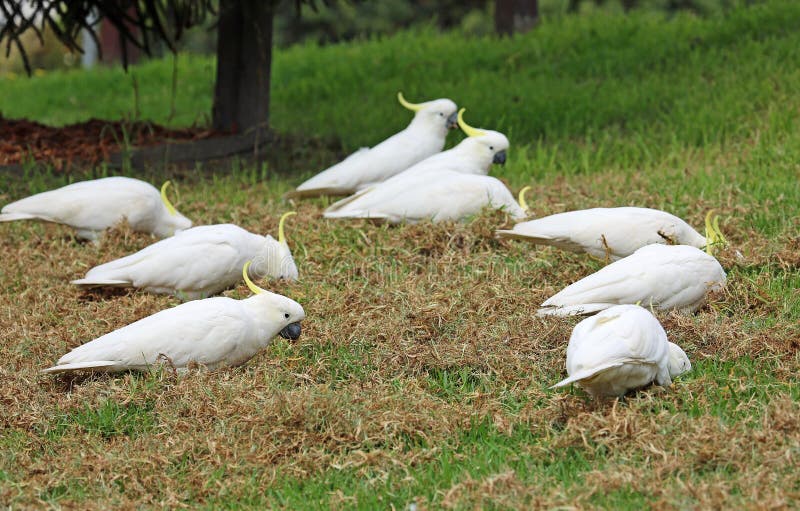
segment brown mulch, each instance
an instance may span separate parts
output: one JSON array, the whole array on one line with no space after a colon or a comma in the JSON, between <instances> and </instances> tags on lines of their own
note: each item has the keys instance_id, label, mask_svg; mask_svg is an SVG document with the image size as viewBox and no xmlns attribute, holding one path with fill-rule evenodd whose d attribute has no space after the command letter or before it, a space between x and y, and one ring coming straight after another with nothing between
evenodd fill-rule
<instances>
[{"instance_id":1,"label":"brown mulch","mask_svg":"<svg viewBox=\"0 0 800 511\"><path fill-rule=\"evenodd\" d=\"M79 123L58 127L54 127L23 119L7 119L0 116L0 165L16 165L31 161L37 162L52 166L55 170L62 171L77 165L93 165L108 159L110 155L124 150L133 146L140 147L159 145L170 141L191 141L209 138L222 134L200 127L173 129L145 121L113 121L94 119Z\"/></svg>"}]
</instances>

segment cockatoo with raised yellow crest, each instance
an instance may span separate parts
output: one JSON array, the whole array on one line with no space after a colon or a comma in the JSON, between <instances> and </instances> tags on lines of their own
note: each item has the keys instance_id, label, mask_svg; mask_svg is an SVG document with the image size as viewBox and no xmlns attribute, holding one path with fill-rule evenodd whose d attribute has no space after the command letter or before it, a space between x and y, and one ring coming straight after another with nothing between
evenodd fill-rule
<instances>
[{"instance_id":1,"label":"cockatoo with raised yellow crest","mask_svg":"<svg viewBox=\"0 0 800 511\"><path fill-rule=\"evenodd\" d=\"M78 238L97 241L103 231L125 220L134 231L150 233L162 238L170 237L177 231L190 228L193 223L177 211L167 198L166 191L170 181L165 182L160 192L150 184L140 180L126 177L110 177L79 182L28 197L6 205L0 213L0 222L20 220L39 220L67 225L76 229Z\"/></svg>"},{"instance_id":2,"label":"cockatoo with raised yellow crest","mask_svg":"<svg viewBox=\"0 0 800 511\"><path fill-rule=\"evenodd\" d=\"M301 321L306 317L302 306L289 298L259 288L249 279L247 263L240 273L255 296L240 300L224 297L216 297L189 302L159 312L95 339L74 349L59 359L55 365L42 371L46 373L59 373L80 371L115 372L130 370L146 370L160 363L166 363L182 372L195 364L212 369L221 367L242 365L268 345L276 335L295 340L301 335Z\"/></svg>"},{"instance_id":3,"label":"cockatoo with raised yellow crest","mask_svg":"<svg viewBox=\"0 0 800 511\"><path fill-rule=\"evenodd\" d=\"M502 182L486 175L493 163L504 164L509 143L508 139L498 132L473 128L463 121L463 108L458 114L458 123L469 136L454 148L435 155L419 163L385 182L374 185L335 203L325 211L325 218L368 218L386 221L391 223L416 222L426 219L434 221L459 220L477 213L485 207L506 210L515 220L526 217L526 204L517 202Z\"/></svg>"},{"instance_id":4,"label":"cockatoo with raised yellow crest","mask_svg":"<svg viewBox=\"0 0 800 511\"><path fill-rule=\"evenodd\" d=\"M448 130L456 126L456 104L448 99L439 99L417 104L406 101L402 94L398 92L398 100L404 107L416 113L411 122L406 128L371 148L362 148L339 163L321 172L303 183L294 191L286 195L292 197L307 197L323 195L346 195L370 185L384 181L443 149Z\"/></svg>"},{"instance_id":5,"label":"cockatoo with raised yellow crest","mask_svg":"<svg viewBox=\"0 0 800 511\"><path fill-rule=\"evenodd\" d=\"M662 386L670 386L674 377L691 370L691 364L685 352L677 345L668 341L666 333L657 319L646 309L637 305L619 305L607 309L595 316L585 319L576 325L571 335L567 349L566 369L569 377L551 387L556 388L575 383L595 397L611 397L622 396L631 391L648 385L654 382Z\"/></svg>"},{"instance_id":6,"label":"cockatoo with raised yellow crest","mask_svg":"<svg viewBox=\"0 0 800 511\"><path fill-rule=\"evenodd\" d=\"M632 254L608 265L596 272L570 285L545 301L537 312L539 316L550 315L566 316L570 315L591 314L619 304L638 304L663 310L674 309L684 312L694 312L705 303L708 293L722 289L726 282L726 274L717 259L697 248L686 245L670 245L652 244L639 249Z\"/></svg>"},{"instance_id":7,"label":"cockatoo with raised yellow crest","mask_svg":"<svg viewBox=\"0 0 800 511\"><path fill-rule=\"evenodd\" d=\"M519 239L541 245L549 245L573 252L585 252L597 258L614 261L627 256L644 246L656 243L678 245L687 245L710 250L713 245L726 242L718 227L718 220L710 211L706 218L706 237L702 235L681 219L669 213L655 209L636 207L617 207L613 208L597 208L561 213L516 224L512 230L498 230L497 235L502 238Z\"/></svg>"},{"instance_id":8,"label":"cockatoo with raised yellow crest","mask_svg":"<svg viewBox=\"0 0 800 511\"><path fill-rule=\"evenodd\" d=\"M246 261L253 260L250 273L253 278L259 279L266 277L295 280L299 275L284 233L285 218L295 213L290 211L282 216L279 223L278 240L269 235L263 236L255 234L235 225L225 224L199 226L180 232L172 237L153 244L133 254L92 268L83 279L75 280L71 283L84 288L107 287L137 287L153 293L173 294L188 300L208 297L236 284L241 280L241 268Z\"/></svg>"}]
</instances>

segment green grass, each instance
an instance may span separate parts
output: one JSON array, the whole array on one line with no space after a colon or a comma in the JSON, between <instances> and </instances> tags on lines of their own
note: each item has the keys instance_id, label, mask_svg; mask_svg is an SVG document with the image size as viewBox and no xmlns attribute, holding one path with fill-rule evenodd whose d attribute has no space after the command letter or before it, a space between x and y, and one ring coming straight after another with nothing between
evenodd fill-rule
<instances>
[{"instance_id":1,"label":"green grass","mask_svg":"<svg viewBox=\"0 0 800 511\"><path fill-rule=\"evenodd\" d=\"M619 509L788 507L800 484L794 462L798 456L800 276L798 233L800 213L800 66L800 3L776 0L705 19L594 11L589 15L544 21L533 33L501 40L414 31L383 39L319 48L309 45L279 51L275 57L272 125L303 137L337 138L346 150L372 144L403 126L409 116L393 99L399 89L412 101L447 95L468 108L468 122L508 133L512 143L507 166L491 171L515 188L532 183L536 215L603 205L639 205L667 209L699 227L707 209L717 209L732 247L719 254L729 278L727 293L695 316L659 315L671 339L685 348L695 368L668 390L650 389L613 404L594 404L581 390L552 391L547 388L563 377L564 348L574 321L542 321L531 316L542 299L601 264L572 254L493 240L492 229L506 219L486 215L459 225L389 227L321 220L326 198L289 204L280 197L302 178L342 155L301 154L279 168L230 163L228 172L183 174L180 209L198 224L233 221L253 231L274 233L280 213L291 207L299 210L286 229L302 278L297 284L270 283L271 289L301 301L309 316L299 343L278 341L244 368L173 379L168 372L66 382L33 375L73 346L176 303L173 298L136 293L89 298L64 284L93 265L146 246L149 239L122 230L101 247L75 244L64 228L26 223L3 225L0 320L3 336L0 399L0 501L15 506L112 507L294 508L423 508L492 509L569 507ZM32 79L0 79L0 111L60 125L92 117L115 118L134 115L131 76L109 68L85 73L54 73ZM210 110L214 63L206 58L180 56L175 118L169 120L171 61L154 61L135 68L141 117L178 126L190 125ZM0 202L80 178L32 170L22 179L0 174ZM156 169L147 176L160 179L173 171ZM227 296L247 296L242 285Z\"/></svg>"}]
</instances>

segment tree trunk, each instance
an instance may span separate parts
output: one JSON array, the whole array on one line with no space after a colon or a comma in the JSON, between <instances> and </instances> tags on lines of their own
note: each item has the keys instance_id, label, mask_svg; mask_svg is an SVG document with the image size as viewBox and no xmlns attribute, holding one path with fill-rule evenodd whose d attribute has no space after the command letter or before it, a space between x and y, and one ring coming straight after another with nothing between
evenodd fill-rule
<instances>
[{"instance_id":1,"label":"tree trunk","mask_svg":"<svg viewBox=\"0 0 800 511\"><path fill-rule=\"evenodd\" d=\"M271 0L221 0L219 7L216 80L212 123L214 129L232 133L242 133L267 130L269 118L270 83L274 5Z\"/></svg>"},{"instance_id":2,"label":"tree trunk","mask_svg":"<svg viewBox=\"0 0 800 511\"><path fill-rule=\"evenodd\" d=\"M102 61L107 64L113 64L121 62L126 69L128 65L139 63L141 55L141 50L131 42L125 40L119 30L111 23L107 20L103 20L100 25L100 56ZM133 34L138 37L139 33L137 26L130 23L125 23L129 31ZM126 13L128 16L135 17L136 13L135 9L129 8Z\"/></svg>"},{"instance_id":3,"label":"tree trunk","mask_svg":"<svg viewBox=\"0 0 800 511\"><path fill-rule=\"evenodd\" d=\"M538 0L495 0L495 29L498 34L505 35L509 35L515 32L526 32L535 26L538 20Z\"/></svg>"}]
</instances>

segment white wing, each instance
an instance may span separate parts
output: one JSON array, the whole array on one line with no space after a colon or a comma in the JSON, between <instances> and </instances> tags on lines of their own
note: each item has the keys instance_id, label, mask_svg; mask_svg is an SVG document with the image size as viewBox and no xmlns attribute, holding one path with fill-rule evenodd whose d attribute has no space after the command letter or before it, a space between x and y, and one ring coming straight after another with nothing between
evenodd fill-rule
<instances>
[{"instance_id":1,"label":"white wing","mask_svg":"<svg viewBox=\"0 0 800 511\"><path fill-rule=\"evenodd\" d=\"M228 298L211 298L204 300L190 302L154 314L76 348L59 359L56 366L46 369L45 372L61 372L79 368L99 368L103 370L118 371L133 369L142 370L158 362L161 355L166 356L176 368L184 368L192 361L213 368L221 364L237 365L252 356L247 349L247 341L258 331L252 320L238 301Z\"/></svg>"},{"instance_id":2,"label":"white wing","mask_svg":"<svg viewBox=\"0 0 800 511\"><path fill-rule=\"evenodd\" d=\"M241 277L241 269L244 263L255 256L265 239L231 224L195 227L179 233L175 236L155 243L138 252L91 269L85 278L72 282L78 286L89 287L126 283L135 287L167 293L181 291L189 293L192 298L202 294L209 294L224 289L237 282Z\"/></svg>"},{"instance_id":3,"label":"white wing","mask_svg":"<svg viewBox=\"0 0 800 511\"><path fill-rule=\"evenodd\" d=\"M705 245L705 238L679 218L663 211L646 208L630 207L619 208L596 208L562 213L518 224L512 230L498 231L500 237L524 239L537 244L549 245L575 252L586 252L598 258L605 258L607 252L612 261L629 255L644 246L656 243L672 243L692 245L699 248Z\"/></svg>"},{"instance_id":4,"label":"white wing","mask_svg":"<svg viewBox=\"0 0 800 511\"><path fill-rule=\"evenodd\" d=\"M310 196L320 194L345 194L355 189L359 182L359 177L364 175L372 163L372 158L367 156L371 153L371 148L363 147L350 155L340 162L320 172L300 185L295 192L290 192L291 196Z\"/></svg>"},{"instance_id":5,"label":"white wing","mask_svg":"<svg viewBox=\"0 0 800 511\"><path fill-rule=\"evenodd\" d=\"M155 216L161 205L158 191L147 183L135 179L120 177L111 177L102 179L80 182L54 190L34 195L9 204L2 209L3 216L8 215L12 220L14 215L24 215L28 218L32 218L69 225L78 229L92 231L101 231L126 218L133 224L143 221L143 217Z\"/></svg>"},{"instance_id":6,"label":"white wing","mask_svg":"<svg viewBox=\"0 0 800 511\"><path fill-rule=\"evenodd\" d=\"M661 384L665 374L668 380L668 344L666 334L657 319L644 308L634 305L613 306L594 317L583 320L574 328L567 350L567 370L569 377L553 386L558 387L578 381L595 379L590 385L607 387L598 393L612 395L647 384L657 375ZM607 373L604 378L595 378L602 373Z\"/></svg>"},{"instance_id":7,"label":"white wing","mask_svg":"<svg viewBox=\"0 0 800 511\"><path fill-rule=\"evenodd\" d=\"M619 304L637 304L665 309L694 310L700 306L708 290L725 283L724 272L716 259L698 249L688 246L648 245L638 250L634 254L613 263L567 287L544 302L538 312L539 315L563 315L591 313Z\"/></svg>"},{"instance_id":8,"label":"white wing","mask_svg":"<svg viewBox=\"0 0 800 511\"><path fill-rule=\"evenodd\" d=\"M477 213L485 206L519 208L511 195L502 183L495 179L487 176L467 174L447 169L428 172L403 173L390 180L362 191L355 195L333 204L325 213L325 218L372 218L385 219L394 223L405 221L414 222L426 219L435 221L458 220Z\"/></svg>"},{"instance_id":9,"label":"white wing","mask_svg":"<svg viewBox=\"0 0 800 511\"><path fill-rule=\"evenodd\" d=\"M365 185L382 182L442 150L445 140L443 136L429 130L416 128L409 126L370 149L364 147L339 163L323 171L300 185L291 196L308 196L321 194L352 193Z\"/></svg>"}]
</instances>

